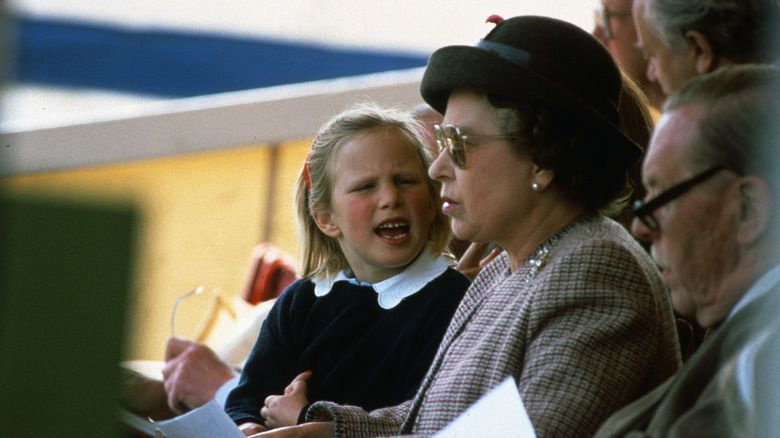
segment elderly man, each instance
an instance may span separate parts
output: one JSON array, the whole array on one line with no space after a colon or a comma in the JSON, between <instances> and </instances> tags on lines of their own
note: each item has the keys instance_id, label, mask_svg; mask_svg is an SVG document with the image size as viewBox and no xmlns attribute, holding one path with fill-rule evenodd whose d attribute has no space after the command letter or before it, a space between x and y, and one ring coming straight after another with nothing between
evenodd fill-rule
<instances>
[{"instance_id":1,"label":"elderly man","mask_svg":"<svg viewBox=\"0 0 780 438\"><path fill-rule=\"evenodd\" d=\"M633 0L601 0L601 4L596 8L594 28L592 33L609 51L621 70L633 80L646 95L654 111L654 118L666 98L658 83L649 79L646 74L648 61L638 47L637 31L632 16L632 6Z\"/></svg>"},{"instance_id":2,"label":"elderly man","mask_svg":"<svg viewBox=\"0 0 780 438\"><path fill-rule=\"evenodd\" d=\"M638 35L639 45L648 60L647 75L650 80L658 80L665 94L669 95L692 77L710 72L723 65L750 63L772 63L780 58L780 3L776 0L634 0L633 14Z\"/></svg>"},{"instance_id":3,"label":"elderly man","mask_svg":"<svg viewBox=\"0 0 780 438\"><path fill-rule=\"evenodd\" d=\"M644 181L649 197L635 205L634 235L652 244L652 253L661 270L676 309L714 331L679 373L652 392L611 416L595 436L601 437L775 436L780 427L780 396L777 382L780 375L780 332L777 321L780 304L780 177L780 142L780 68L747 65L727 67L692 80L668 99L644 162Z\"/></svg>"}]
</instances>

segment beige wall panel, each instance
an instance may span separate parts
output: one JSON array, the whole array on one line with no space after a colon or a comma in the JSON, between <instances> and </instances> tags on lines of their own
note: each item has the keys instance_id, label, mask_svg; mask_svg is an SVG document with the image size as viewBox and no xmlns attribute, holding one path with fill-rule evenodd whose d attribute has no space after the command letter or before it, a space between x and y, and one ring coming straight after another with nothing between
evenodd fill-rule
<instances>
[{"instance_id":1,"label":"beige wall panel","mask_svg":"<svg viewBox=\"0 0 780 438\"><path fill-rule=\"evenodd\" d=\"M165 341L169 335L171 310L177 297L199 285L204 285L207 292L182 303L177 320L177 334L190 335L196 331L210 303L212 289L219 288L228 296L238 294L244 282L251 250L264 237L267 216L273 221L271 242L294 255L296 250L295 222L291 206L291 190L306 151L308 141L290 143L278 151L274 184L278 193L272 201L274 213L267 215L272 149L265 147L246 147L178 157L51 173L28 175L4 179L4 186L15 191L26 190L64 197L91 197L128 199L136 205L142 217L137 265L136 300L131 319L132 329L127 356L133 359L162 359Z\"/></svg>"}]
</instances>

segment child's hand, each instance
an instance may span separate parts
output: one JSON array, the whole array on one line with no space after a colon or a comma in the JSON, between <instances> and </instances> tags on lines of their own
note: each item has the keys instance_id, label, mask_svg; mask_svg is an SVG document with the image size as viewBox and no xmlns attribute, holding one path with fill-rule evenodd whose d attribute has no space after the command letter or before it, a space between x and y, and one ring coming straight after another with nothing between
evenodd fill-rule
<instances>
[{"instance_id":1,"label":"child's hand","mask_svg":"<svg viewBox=\"0 0 780 438\"><path fill-rule=\"evenodd\" d=\"M300 412L309 401L307 397L307 383L312 374L310 370L297 376L285 389L285 394L280 396L273 395L266 398L265 405L260 412L261 416L266 420L266 426L270 428L275 428L296 425Z\"/></svg>"}]
</instances>

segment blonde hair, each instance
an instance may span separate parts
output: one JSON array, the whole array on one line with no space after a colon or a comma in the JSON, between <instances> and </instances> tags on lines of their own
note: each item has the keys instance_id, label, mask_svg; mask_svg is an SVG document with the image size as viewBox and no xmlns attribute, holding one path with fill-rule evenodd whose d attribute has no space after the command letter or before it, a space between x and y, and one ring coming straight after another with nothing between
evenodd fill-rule
<instances>
[{"instance_id":1,"label":"blonde hair","mask_svg":"<svg viewBox=\"0 0 780 438\"><path fill-rule=\"evenodd\" d=\"M350 266L336 239L325 235L317 226L313 217L314 209L331 208L332 180L330 160L335 151L345 142L356 135L372 129L387 127L398 129L411 143L419 156L421 167L431 198L436 204L436 215L429 228L428 240L431 244L431 250L436 254L443 254L451 236L448 220L441 211L438 184L427 176L427 170L432 162L432 156L419 135L417 122L407 114L394 109L382 108L374 104L360 104L337 115L321 128L313 144L296 183L295 202L300 240L303 251L301 276L305 278L331 277ZM310 187L308 187L305 174L308 169Z\"/></svg>"}]
</instances>

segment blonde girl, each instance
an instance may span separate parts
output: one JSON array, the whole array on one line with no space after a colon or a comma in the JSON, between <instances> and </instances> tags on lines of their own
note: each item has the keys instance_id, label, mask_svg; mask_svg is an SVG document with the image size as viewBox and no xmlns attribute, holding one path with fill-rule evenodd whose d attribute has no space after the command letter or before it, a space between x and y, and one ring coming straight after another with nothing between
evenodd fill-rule
<instances>
[{"instance_id":1,"label":"blonde girl","mask_svg":"<svg viewBox=\"0 0 780 438\"><path fill-rule=\"evenodd\" d=\"M394 405L412 396L422 380L454 311L469 284L467 278L453 269L445 251L451 232L442 211L436 184L426 174L432 160L412 118L401 112L364 104L340 113L320 130L298 178L295 199L303 250L302 279L291 285L280 297L266 321L236 389L229 396L225 409L247 435L269 428L293 424L308 401L326 400L372 408ZM295 377L294 385L305 385L304 398L289 399L280 395Z\"/></svg>"}]
</instances>

